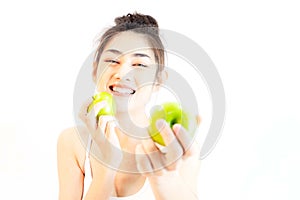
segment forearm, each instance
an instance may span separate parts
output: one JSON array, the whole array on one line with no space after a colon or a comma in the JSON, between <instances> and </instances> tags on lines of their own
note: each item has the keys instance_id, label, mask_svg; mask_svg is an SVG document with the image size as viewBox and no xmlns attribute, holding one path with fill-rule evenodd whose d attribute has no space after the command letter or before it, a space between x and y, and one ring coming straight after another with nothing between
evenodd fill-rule
<instances>
[{"instance_id":1,"label":"forearm","mask_svg":"<svg viewBox=\"0 0 300 200\"><path fill-rule=\"evenodd\" d=\"M93 179L89 189L85 197L84 196L84 200L108 200L110 197L114 188L114 180L116 173L116 171L110 169L106 169L102 171L101 172L101 173L94 175L93 174Z\"/></svg>"},{"instance_id":2,"label":"forearm","mask_svg":"<svg viewBox=\"0 0 300 200\"><path fill-rule=\"evenodd\" d=\"M177 177L169 177L165 178L155 177L150 177L149 180L152 189L155 196L156 200L180 200L184 199L195 200L199 200L196 188L196 186L192 186L187 184L180 176L175 176Z\"/></svg>"}]
</instances>

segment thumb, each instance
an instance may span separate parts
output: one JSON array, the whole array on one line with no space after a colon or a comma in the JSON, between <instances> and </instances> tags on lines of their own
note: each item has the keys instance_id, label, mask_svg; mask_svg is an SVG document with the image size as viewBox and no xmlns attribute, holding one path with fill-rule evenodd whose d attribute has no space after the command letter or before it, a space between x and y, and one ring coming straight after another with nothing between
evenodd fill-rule
<instances>
[{"instance_id":1,"label":"thumb","mask_svg":"<svg viewBox=\"0 0 300 200\"><path fill-rule=\"evenodd\" d=\"M119 149L121 149L121 148L120 144L119 139L116 132L117 127L115 121L109 121L107 125L108 127L106 135L106 137L111 144L112 144Z\"/></svg>"},{"instance_id":2,"label":"thumb","mask_svg":"<svg viewBox=\"0 0 300 200\"><path fill-rule=\"evenodd\" d=\"M104 100L104 101L97 102L92 108L92 109L94 112L94 116L96 117L100 110L106 106L107 105L107 101Z\"/></svg>"}]
</instances>

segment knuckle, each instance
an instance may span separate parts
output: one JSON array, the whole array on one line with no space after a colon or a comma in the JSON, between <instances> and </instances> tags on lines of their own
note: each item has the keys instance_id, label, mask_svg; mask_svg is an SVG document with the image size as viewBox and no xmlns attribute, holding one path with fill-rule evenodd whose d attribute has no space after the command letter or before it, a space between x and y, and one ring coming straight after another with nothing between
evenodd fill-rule
<instances>
[{"instance_id":1,"label":"knuckle","mask_svg":"<svg viewBox=\"0 0 300 200\"><path fill-rule=\"evenodd\" d=\"M83 118L83 122L87 124L89 124L89 118L85 116Z\"/></svg>"},{"instance_id":2,"label":"knuckle","mask_svg":"<svg viewBox=\"0 0 300 200\"><path fill-rule=\"evenodd\" d=\"M167 167L169 171L175 171L176 170L176 166L173 164L172 164Z\"/></svg>"},{"instance_id":3,"label":"knuckle","mask_svg":"<svg viewBox=\"0 0 300 200\"><path fill-rule=\"evenodd\" d=\"M148 139L146 140L144 140L142 141L143 145L147 152L153 152L157 149L156 148L152 140Z\"/></svg>"},{"instance_id":4,"label":"knuckle","mask_svg":"<svg viewBox=\"0 0 300 200\"><path fill-rule=\"evenodd\" d=\"M114 122L110 120L110 121L107 122L107 126L112 128L114 126Z\"/></svg>"},{"instance_id":5,"label":"knuckle","mask_svg":"<svg viewBox=\"0 0 300 200\"><path fill-rule=\"evenodd\" d=\"M177 154L178 157L182 156L184 152L182 148L179 148Z\"/></svg>"}]
</instances>

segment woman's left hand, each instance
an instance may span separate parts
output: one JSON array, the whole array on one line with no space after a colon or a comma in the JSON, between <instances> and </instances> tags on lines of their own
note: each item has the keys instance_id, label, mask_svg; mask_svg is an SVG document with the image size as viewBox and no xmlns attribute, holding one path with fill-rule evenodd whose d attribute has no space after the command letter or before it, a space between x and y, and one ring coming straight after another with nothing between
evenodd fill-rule
<instances>
[{"instance_id":1,"label":"woman's left hand","mask_svg":"<svg viewBox=\"0 0 300 200\"><path fill-rule=\"evenodd\" d=\"M186 130L179 124L175 124L171 129L165 121L161 119L157 121L157 127L165 143L165 147L158 147L151 138L143 140L141 145L140 143L136 148L136 157L138 165L138 169L146 176L154 175L159 176L163 175L164 171L173 171L177 170L179 165L180 165L181 161L195 154L196 152L195 145L192 145L192 138Z\"/></svg>"},{"instance_id":2,"label":"woman's left hand","mask_svg":"<svg viewBox=\"0 0 300 200\"><path fill-rule=\"evenodd\" d=\"M159 120L157 123L157 127L161 134L166 145L163 149L159 148L150 138L142 141L142 144L137 145L136 150L136 155L137 167L140 172L147 177L150 182L154 193L157 199L179 199L184 197L184 199L197 199L194 189L190 189L189 185L194 185L197 180L196 174L199 166L199 153L193 140L189 133L179 124L175 124L171 129L167 123L163 120ZM188 164L188 166L183 166Z\"/></svg>"}]
</instances>

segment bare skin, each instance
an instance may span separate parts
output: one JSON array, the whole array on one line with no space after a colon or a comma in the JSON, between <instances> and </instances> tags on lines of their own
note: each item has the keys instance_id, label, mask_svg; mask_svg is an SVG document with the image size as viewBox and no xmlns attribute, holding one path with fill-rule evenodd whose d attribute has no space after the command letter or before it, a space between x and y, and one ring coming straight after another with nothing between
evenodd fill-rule
<instances>
[{"instance_id":1,"label":"bare skin","mask_svg":"<svg viewBox=\"0 0 300 200\"><path fill-rule=\"evenodd\" d=\"M75 199L82 199L84 174L86 170L92 170L93 174L93 179L91 187L89 191L91 198L89 198L87 195L85 199L93 199L99 193L96 191L107 191L107 198L111 196L128 196L136 193L143 187L146 176L138 174L129 174L120 172L116 172L107 168L99 163L93 156L90 155L91 169L84 169L85 153L85 149L75 128L70 128L63 131L58 140L58 152L65 152L59 154L58 159L59 163L60 193L59 199ZM200 163L197 155L200 155L196 153L193 155L189 155L189 157L181 162L177 169L173 171L164 174L165 179L161 175L154 174L148 176L153 189L158 193L162 193L164 197L167 193L169 197L161 198L164 199L183 199L179 197L181 194L184 198L188 197L182 193L182 185L187 188L188 192L193 197L189 199L196 199L197 183L197 175L199 171ZM163 188L179 187L180 195L174 193L174 189L169 192ZM97 176L101 177L102 182L98 183ZM103 179L105 173L111 178ZM177 179L182 179L185 181L173 181ZM108 187L110 182L114 187ZM170 183L175 183L179 183L171 186ZM169 196L174 194L174 197ZM94 184L96 187L92 188Z\"/></svg>"},{"instance_id":2,"label":"bare skin","mask_svg":"<svg viewBox=\"0 0 300 200\"><path fill-rule=\"evenodd\" d=\"M157 124L169 152L164 153L155 145L151 138L140 140L125 134L114 122L106 117L101 117L96 124L94 113L85 113L92 100L88 100L83 106L79 115L84 123L84 127L69 128L62 132L58 140L58 168L60 188L59 198L63 200L82 199L85 170L91 170L94 178L84 199L108 199L112 196L124 197L137 193L143 186L146 179L148 179L155 198L159 200L170 199L198 199L197 192L197 182L200 163L198 150L193 143L191 147L192 139L186 131L178 123L171 128L163 121ZM129 126L125 130L136 133L129 119L128 114L141 124L146 124L147 120L142 112L153 90L160 89L151 87L142 87L145 78L155 78L155 61L153 53L147 41L142 35L131 32L126 32L120 34L109 42L104 51L99 63L99 69L93 77L98 91L105 91L114 94L118 110L115 117L124 124ZM83 144L91 134L93 139L92 147L95 157L90 155L91 169L84 169L85 154L86 150ZM105 155L104 162L120 168L127 168L136 169L136 174L122 172L103 165L96 159L97 153ZM107 140L124 151L137 155L147 155L141 156L127 157L111 148ZM127 92L135 90L134 95ZM103 104L94 109L99 110Z\"/></svg>"}]
</instances>

